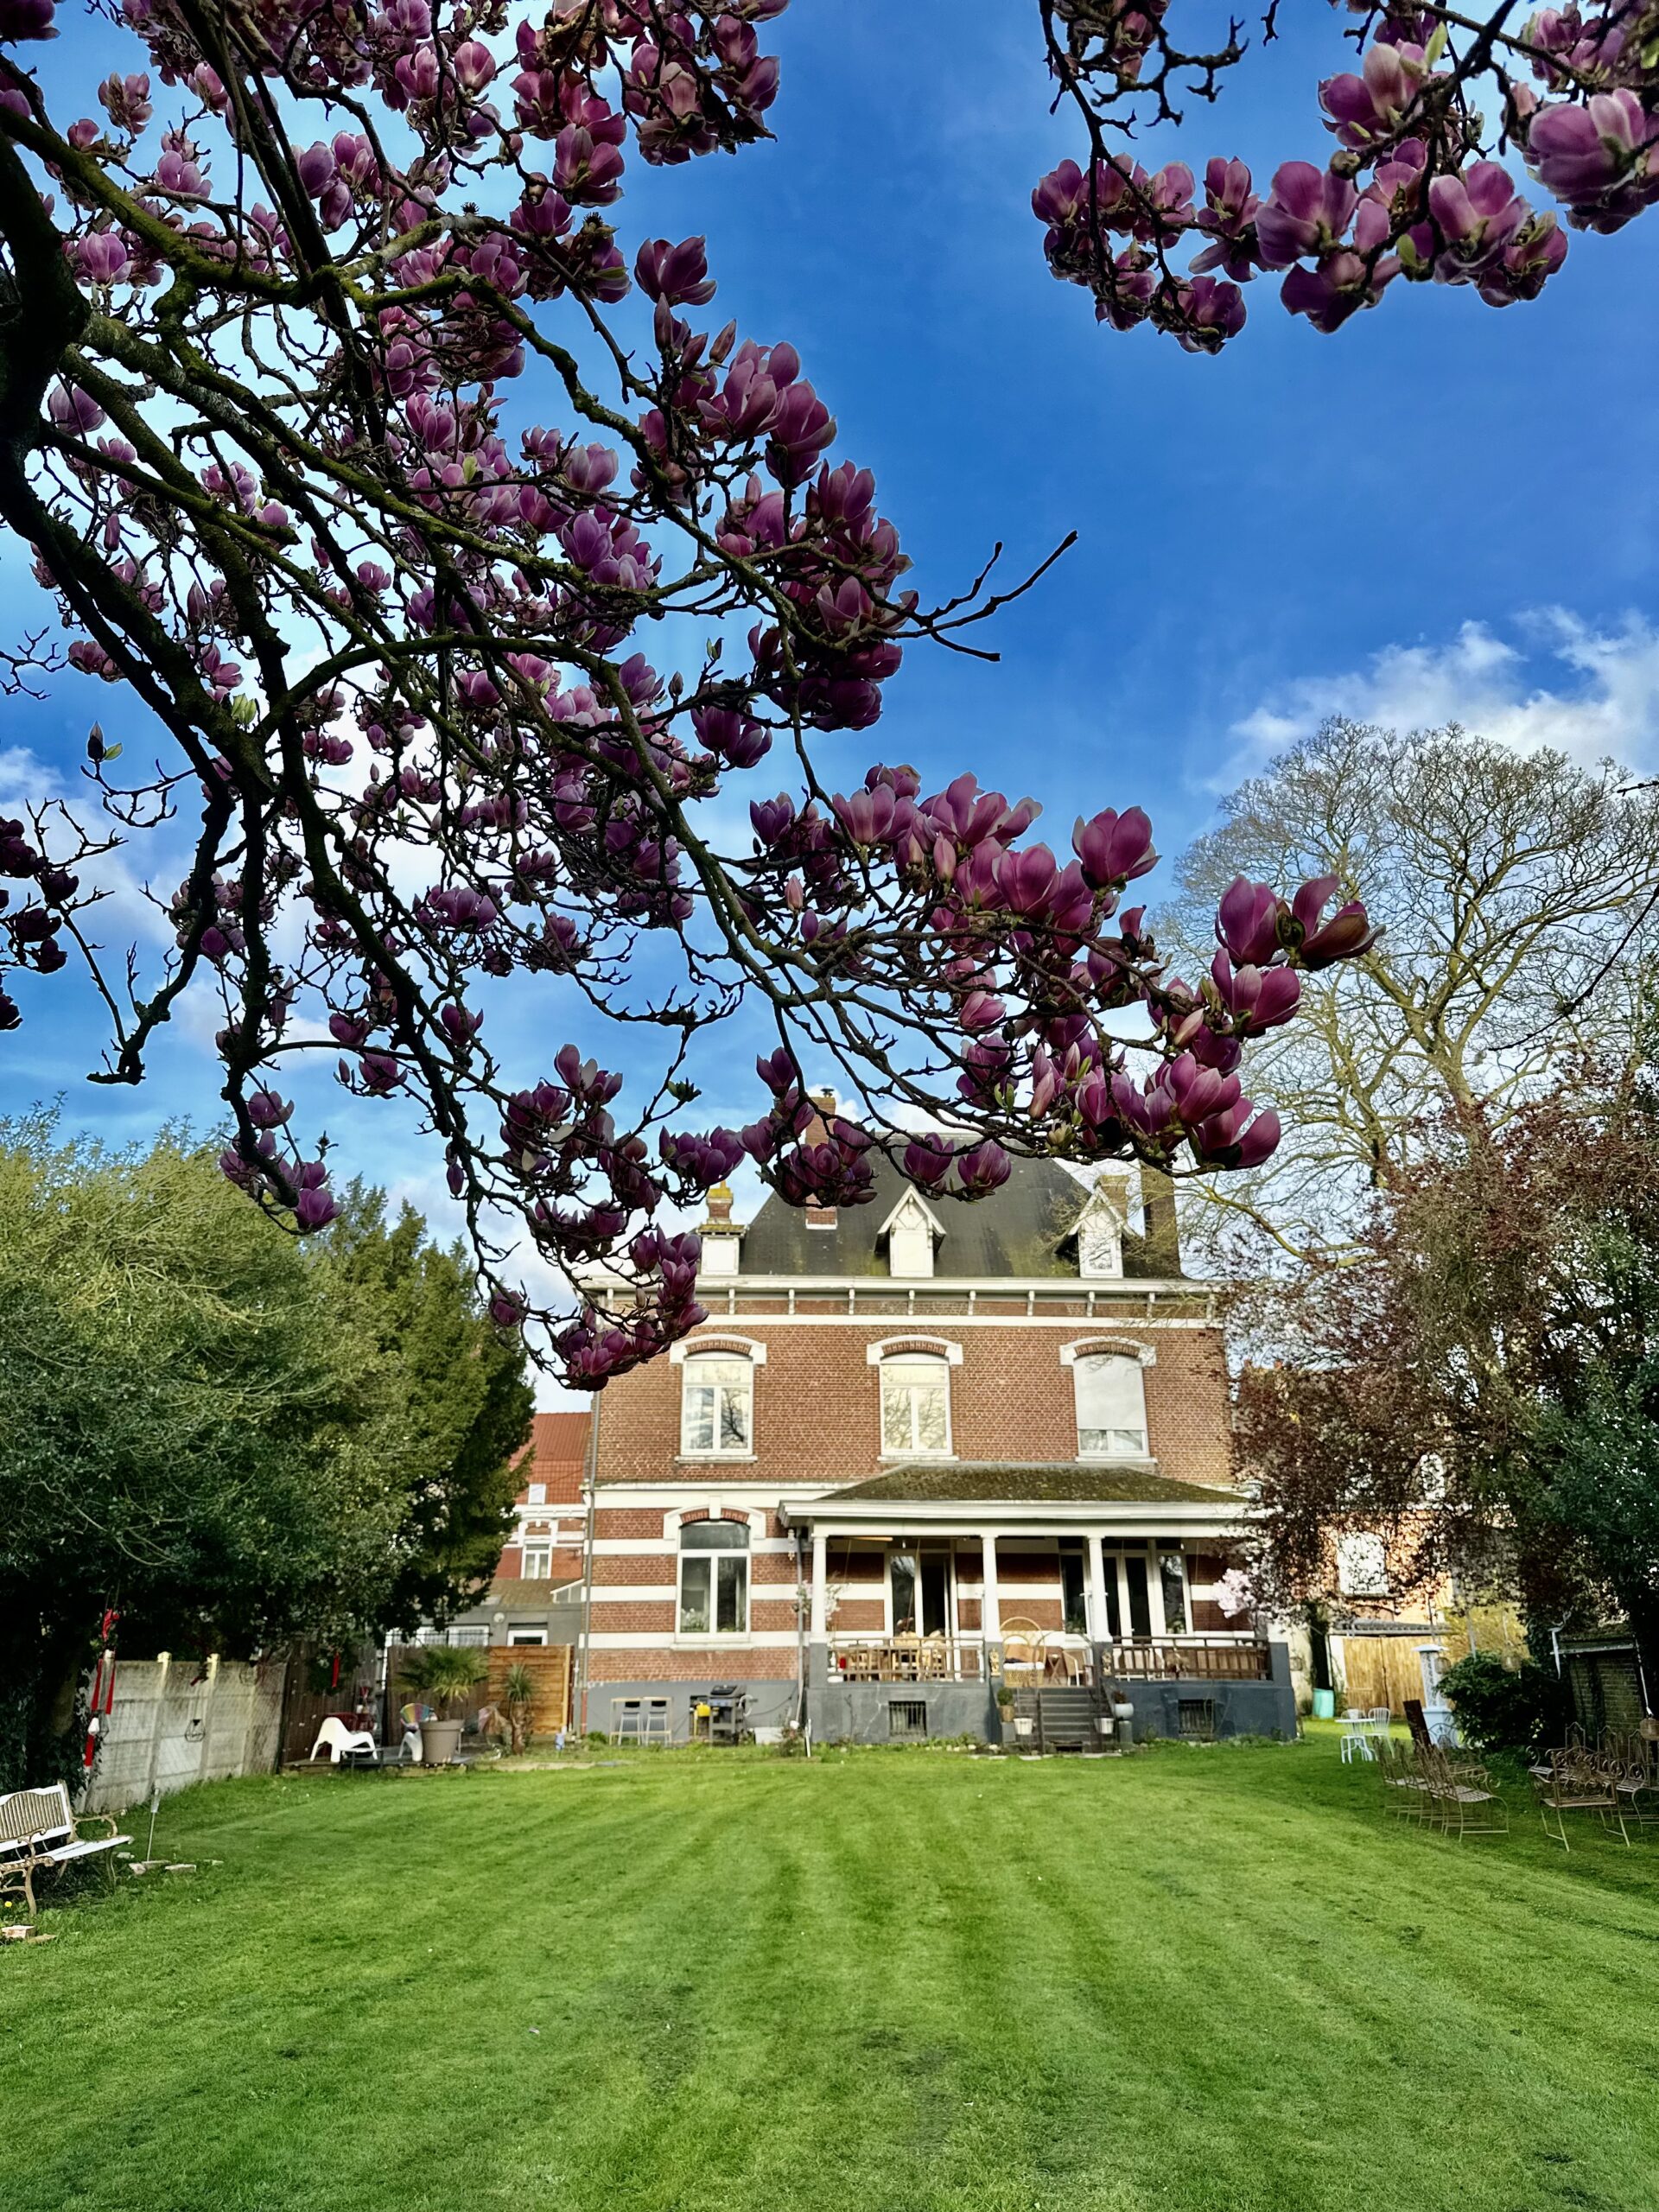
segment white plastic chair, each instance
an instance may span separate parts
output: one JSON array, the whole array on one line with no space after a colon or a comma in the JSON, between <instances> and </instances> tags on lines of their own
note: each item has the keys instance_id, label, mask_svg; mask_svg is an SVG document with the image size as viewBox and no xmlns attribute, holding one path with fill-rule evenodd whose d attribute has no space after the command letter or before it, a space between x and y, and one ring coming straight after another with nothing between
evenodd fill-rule
<instances>
[{"instance_id":1,"label":"white plastic chair","mask_svg":"<svg viewBox=\"0 0 1659 2212\"><path fill-rule=\"evenodd\" d=\"M366 1731L351 1729L338 1716L329 1715L323 1719L309 1758L314 1762L325 1746L328 1749L331 1763L338 1765L343 1758L365 1753L374 1756L378 1748L373 1735Z\"/></svg>"}]
</instances>

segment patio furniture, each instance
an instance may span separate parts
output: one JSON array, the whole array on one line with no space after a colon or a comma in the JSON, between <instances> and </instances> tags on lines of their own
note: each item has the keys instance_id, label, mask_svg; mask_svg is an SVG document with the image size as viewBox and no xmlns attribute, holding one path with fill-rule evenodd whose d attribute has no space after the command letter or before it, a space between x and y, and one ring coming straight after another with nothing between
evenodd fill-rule
<instances>
[{"instance_id":1,"label":"patio furniture","mask_svg":"<svg viewBox=\"0 0 1659 2212\"><path fill-rule=\"evenodd\" d=\"M645 1700L640 1739L643 1743L667 1745L673 1741L670 1700L666 1697L652 1697Z\"/></svg>"},{"instance_id":2,"label":"patio furniture","mask_svg":"<svg viewBox=\"0 0 1659 2212\"><path fill-rule=\"evenodd\" d=\"M1416 1754L1425 1781L1430 1818L1437 1821L1443 1833L1461 1837L1466 1834L1509 1833L1508 1809L1484 1768L1475 1764L1452 1761L1442 1751L1433 1750Z\"/></svg>"},{"instance_id":3,"label":"patio furniture","mask_svg":"<svg viewBox=\"0 0 1659 2212\"><path fill-rule=\"evenodd\" d=\"M1429 1779L1419 1762L1420 1756L1415 1747L1390 1738L1379 1745L1377 1763L1385 1791L1392 1794L1384 1801L1397 1817L1424 1822L1428 1817L1432 1804Z\"/></svg>"},{"instance_id":4,"label":"patio furniture","mask_svg":"<svg viewBox=\"0 0 1659 2212\"><path fill-rule=\"evenodd\" d=\"M353 1728L337 1714L324 1717L307 1762L314 1762L325 1746L328 1751L331 1764L353 1764L359 1757L365 1755L372 1760L378 1760L378 1748L373 1735L369 1730Z\"/></svg>"},{"instance_id":5,"label":"patio furniture","mask_svg":"<svg viewBox=\"0 0 1659 2212\"><path fill-rule=\"evenodd\" d=\"M1408 1697L1403 1702L1403 1711L1413 1743L1421 1751L1433 1751L1435 1747L1421 1700Z\"/></svg>"},{"instance_id":6,"label":"patio furniture","mask_svg":"<svg viewBox=\"0 0 1659 2212\"><path fill-rule=\"evenodd\" d=\"M613 1699L613 1720L611 1739L614 1745L626 1742L638 1743L643 1741L644 1701L639 1697Z\"/></svg>"},{"instance_id":7,"label":"patio furniture","mask_svg":"<svg viewBox=\"0 0 1659 2212\"><path fill-rule=\"evenodd\" d=\"M67 1788L62 1783L0 1796L0 1894L22 1895L29 1920L36 1916L35 1880L48 1872L84 1859L108 1854L133 1839L116 1831L118 1824L110 1816L73 1815ZM105 1837L82 1837L81 1828L95 1820L111 1831ZM113 1885L114 1859L105 1856L105 1865Z\"/></svg>"},{"instance_id":8,"label":"patio furniture","mask_svg":"<svg viewBox=\"0 0 1659 2212\"><path fill-rule=\"evenodd\" d=\"M1377 1755L1379 1732L1375 1714L1370 1711L1357 1710L1339 1717L1341 1760L1345 1764L1351 1763L1357 1755L1367 1762L1374 1761ZM1380 1733L1385 1739L1388 1732L1385 1724Z\"/></svg>"},{"instance_id":9,"label":"patio furniture","mask_svg":"<svg viewBox=\"0 0 1659 2212\"><path fill-rule=\"evenodd\" d=\"M435 1709L421 1702L409 1702L401 1707L399 1716L404 1731L400 1748L400 1758L419 1764L423 1756L422 1728L425 1723L436 1718Z\"/></svg>"},{"instance_id":10,"label":"patio furniture","mask_svg":"<svg viewBox=\"0 0 1659 2212\"><path fill-rule=\"evenodd\" d=\"M1615 1763L1604 1761L1580 1745L1566 1746L1551 1753L1547 1771L1532 1776L1540 1801L1541 1819L1545 1834L1570 1851L1566 1820L1567 1814L1594 1814L1605 1829L1616 1825L1627 1848L1630 1844L1625 1823L1626 1805L1617 1787L1619 1771Z\"/></svg>"},{"instance_id":11,"label":"patio furniture","mask_svg":"<svg viewBox=\"0 0 1659 2212\"><path fill-rule=\"evenodd\" d=\"M1021 1616L1004 1619L1001 1624L1004 1676L1030 1683L1041 1682L1046 1670L1047 1631L1033 1620Z\"/></svg>"}]
</instances>

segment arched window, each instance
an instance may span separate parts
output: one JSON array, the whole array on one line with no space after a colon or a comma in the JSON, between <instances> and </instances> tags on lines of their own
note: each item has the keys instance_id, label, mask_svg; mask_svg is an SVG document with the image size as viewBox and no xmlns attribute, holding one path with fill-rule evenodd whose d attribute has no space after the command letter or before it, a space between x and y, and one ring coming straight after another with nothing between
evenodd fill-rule
<instances>
[{"instance_id":1,"label":"arched window","mask_svg":"<svg viewBox=\"0 0 1659 2212\"><path fill-rule=\"evenodd\" d=\"M753 1449L753 1362L749 1357L724 1350L688 1353L683 1366L681 1453L705 1457L747 1457Z\"/></svg>"},{"instance_id":2,"label":"arched window","mask_svg":"<svg viewBox=\"0 0 1659 2212\"><path fill-rule=\"evenodd\" d=\"M944 1357L901 1351L884 1357L880 1363L881 1451L885 1456L946 1456L951 1452L948 1361Z\"/></svg>"},{"instance_id":3,"label":"arched window","mask_svg":"<svg viewBox=\"0 0 1659 2212\"><path fill-rule=\"evenodd\" d=\"M748 1631L749 1528L742 1521L713 1520L688 1523L681 1530L677 1618L680 1635L741 1635Z\"/></svg>"},{"instance_id":4,"label":"arched window","mask_svg":"<svg viewBox=\"0 0 1659 2212\"><path fill-rule=\"evenodd\" d=\"M1079 1455L1084 1458L1146 1457L1148 1450L1142 1366L1136 1357L1115 1351L1077 1356L1073 1363Z\"/></svg>"}]
</instances>

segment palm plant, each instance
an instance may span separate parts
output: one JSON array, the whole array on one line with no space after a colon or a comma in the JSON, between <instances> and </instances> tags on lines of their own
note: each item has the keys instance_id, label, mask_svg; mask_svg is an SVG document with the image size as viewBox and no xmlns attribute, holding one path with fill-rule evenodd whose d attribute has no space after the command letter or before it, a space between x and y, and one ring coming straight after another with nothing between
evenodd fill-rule
<instances>
[{"instance_id":1,"label":"palm plant","mask_svg":"<svg viewBox=\"0 0 1659 2212\"><path fill-rule=\"evenodd\" d=\"M488 1673L487 1657L479 1648L433 1644L417 1647L404 1658L400 1670L401 1681L421 1698L429 1700L445 1718L454 1718L465 1703L469 1693Z\"/></svg>"},{"instance_id":2,"label":"palm plant","mask_svg":"<svg viewBox=\"0 0 1659 2212\"><path fill-rule=\"evenodd\" d=\"M510 1733L510 1751L516 1755L524 1751L531 1733L536 1679L529 1665L519 1661L507 1669L503 1686L503 1700Z\"/></svg>"}]
</instances>

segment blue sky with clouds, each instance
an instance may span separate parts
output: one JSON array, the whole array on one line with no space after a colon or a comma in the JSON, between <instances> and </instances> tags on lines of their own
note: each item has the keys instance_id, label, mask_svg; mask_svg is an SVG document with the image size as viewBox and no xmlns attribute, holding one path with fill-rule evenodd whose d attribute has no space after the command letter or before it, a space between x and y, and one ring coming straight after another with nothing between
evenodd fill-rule
<instances>
[{"instance_id":1,"label":"blue sky with clouds","mask_svg":"<svg viewBox=\"0 0 1659 2212\"><path fill-rule=\"evenodd\" d=\"M1015 570L1076 530L1079 542L1037 589L979 637L1001 655L995 664L912 650L877 732L825 741L832 781L856 781L871 759L910 759L930 781L963 768L1043 800L1060 844L1077 810L1144 804L1167 855L1205 823L1218 791L1332 710L1415 724L1454 717L1520 744L1547 740L1655 766L1659 709L1653 399L1659 215L1610 240L1574 235L1567 267L1538 304L1494 312L1466 292L1404 289L1330 339L1291 319L1258 284L1246 334L1218 360L1188 358L1166 340L1100 331L1084 295L1049 277L1027 200L1036 177L1077 144L1065 118L1050 118L1032 10L1020 0L798 0L768 35L784 59L773 143L664 173L634 174L620 209L622 239L706 232L721 311L761 340L789 337L841 425L840 452L872 468L930 600L961 588L1000 538ZM69 1123L131 1136L175 1114L213 1116L208 1020L178 1025L139 1093L88 1090L95 1036L86 995L62 980L29 995L27 1028L0 1041L0 1112L63 1091ZM1262 179L1280 158L1324 156L1314 84L1342 63L1336 14L1303 0L1279 44L1239 71L1214 112L1195 105L1178 148L1199 173L1208 153L1243 154ZM94 715L114 735L123 709L105 688L71 677L47 704L0 703L0 793L73 767ZM438 1209L431 1160L396 1116L319 1099L347 1155ZM110 67L109 29L73 29L45 54L54 75ZM559 1011L515 998L528 1064L569 1033ZM735 1048L715 1062L709 1115L753 1111ZM0 592L12 627L31 597L16 547L0 549ZM1168 132L1146 149L1152 163L1177 149Z\"/></svg>"}]
</instances>

